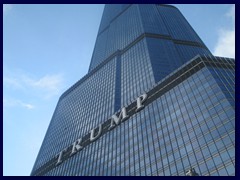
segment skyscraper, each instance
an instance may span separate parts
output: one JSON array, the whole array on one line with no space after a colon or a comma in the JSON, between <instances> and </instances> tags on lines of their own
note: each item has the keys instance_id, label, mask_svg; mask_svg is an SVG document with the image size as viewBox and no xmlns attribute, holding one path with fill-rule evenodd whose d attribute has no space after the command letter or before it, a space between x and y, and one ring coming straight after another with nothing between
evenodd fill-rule
<instances>
[{"instance_id":1,"label":"skyscraper","mask_svg":"<svg viewBox=\"0 0 240 180\"><path fill-rule=\"evenodd\" d=\"M176 7L165 5L145 5L130 4L118 5L114 4L105 6L88 74L63 93L59 100L32 171L31 175L67 175L71 176L86 175L175 175L235 175L235 100L234 96L235 88L235 60L228 58L214 57Z\"/></svg>"}]
</instances>

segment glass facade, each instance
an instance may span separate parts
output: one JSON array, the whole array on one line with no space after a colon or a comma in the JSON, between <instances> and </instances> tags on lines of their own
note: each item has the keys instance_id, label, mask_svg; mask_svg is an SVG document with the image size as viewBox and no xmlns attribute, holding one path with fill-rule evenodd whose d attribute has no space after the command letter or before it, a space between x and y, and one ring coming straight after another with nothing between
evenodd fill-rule
<instances>
[{"instance_id":1,"label":"glass facade","mask_svg":"<svg viewBox=\"0 0 240 180\"><path fill-rule=\"evenodd\" d=\"M119 5L115 4L105 6L88 74L67 90L60 98L54 113L35 163L31 175L76 176L95 175L129 175L184 176L192 167L199 176L212 175L235 175L235 59L214 57L178 10L174 6L162 5L127 5ZM138 111L134 109L139 99L145 107ZM123 109L127 110L125 116ZM112 123L116 124L111 128Z\"/></svg>"},{"instance_id":2,"label":"glass facade","mask_svg":"<svg viewBox=\"0 0 240 180\"><path fill-rule=\"evenodd\" d=\"M140 5L136 4L128 5L119 5L116 4L112 5L106 5L103 14L91 62L89 69L89 71L93 70L97 65L106 60L109 56L114 55L118 50L123 51L122 53L138 43L138 42L147 37L152 37L147 40L147 46L146 53L153 58L151 58L152 63L157 63L153 61L158 61L158 65L168 67L164 69L168 75L172 70L172 68L175 69L186 62L197 54L206 54L210 55L211 53L185 19L178 9L172 6L164 5L144 4ZM171 66L168 70L169 63ZM155 59L160 57L160 59Z\"/></svg>"}]
</instances>

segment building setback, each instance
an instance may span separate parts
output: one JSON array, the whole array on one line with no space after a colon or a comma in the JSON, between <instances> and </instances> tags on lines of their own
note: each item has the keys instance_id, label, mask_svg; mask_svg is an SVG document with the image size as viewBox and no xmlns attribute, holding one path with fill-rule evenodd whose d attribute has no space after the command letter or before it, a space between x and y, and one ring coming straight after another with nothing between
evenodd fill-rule
<instances>
[{"instance_id":1,"label":"building setback","mask_svg":"<svg viewBox=\"0 0 240 180\"><path fill-rule=\"evenodd\" d=\"M113 5L107 4L104 10L88 74L63 93L59 100L31 173L32 176L45 175L55 176L116 175L126 176L131 175L183 176L188 175L235 175L235 59L214 57L177 8L167 5L144 4L140 5L135 4Z\"/></svg>"}]
</instances>

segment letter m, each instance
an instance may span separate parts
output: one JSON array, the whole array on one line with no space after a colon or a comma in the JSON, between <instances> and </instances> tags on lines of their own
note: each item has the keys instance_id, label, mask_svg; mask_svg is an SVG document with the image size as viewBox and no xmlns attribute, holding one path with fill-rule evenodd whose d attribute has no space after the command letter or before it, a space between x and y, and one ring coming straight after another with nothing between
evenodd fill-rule
<instances>
[{"instance_id":1,"label":"letter m","mask_svg":"<svg viewBox=\"0 0 240 180\"><path fill-rule=\"evenodd\" d=\"M126 109L124 106L121 110L120 114L119 115L118 117L116 114L112 115L111 120L111 124L109 128L107 129L109 130L113 129L115 126L119 125L122 121L126 120L129 116L127 114Z\"/></svg>"}]
</instances>

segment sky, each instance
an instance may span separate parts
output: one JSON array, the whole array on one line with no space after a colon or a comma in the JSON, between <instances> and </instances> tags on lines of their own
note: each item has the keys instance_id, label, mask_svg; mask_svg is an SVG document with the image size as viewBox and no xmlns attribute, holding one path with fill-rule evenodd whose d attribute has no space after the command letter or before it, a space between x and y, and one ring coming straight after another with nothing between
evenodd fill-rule
<instances>
[{"instance_id":1,"label":"sky","mask_svg":"<svg viewBox=\"0 0 240 180\"><path fill-rule=\"evenodd\" d=\"M60 95L87 73L91 58L103 10L104 5L100 4L96 5L79 4L71 5L66 4L62 5L51 4L47 5L3 4L3 176L26 176L30 175L31 171ZM214 55L228 57L235 57L235 6L230 4L195 4L191 5L185 4L175 4L192 26L206 45Z\"/></svg>"}]
</instances>

